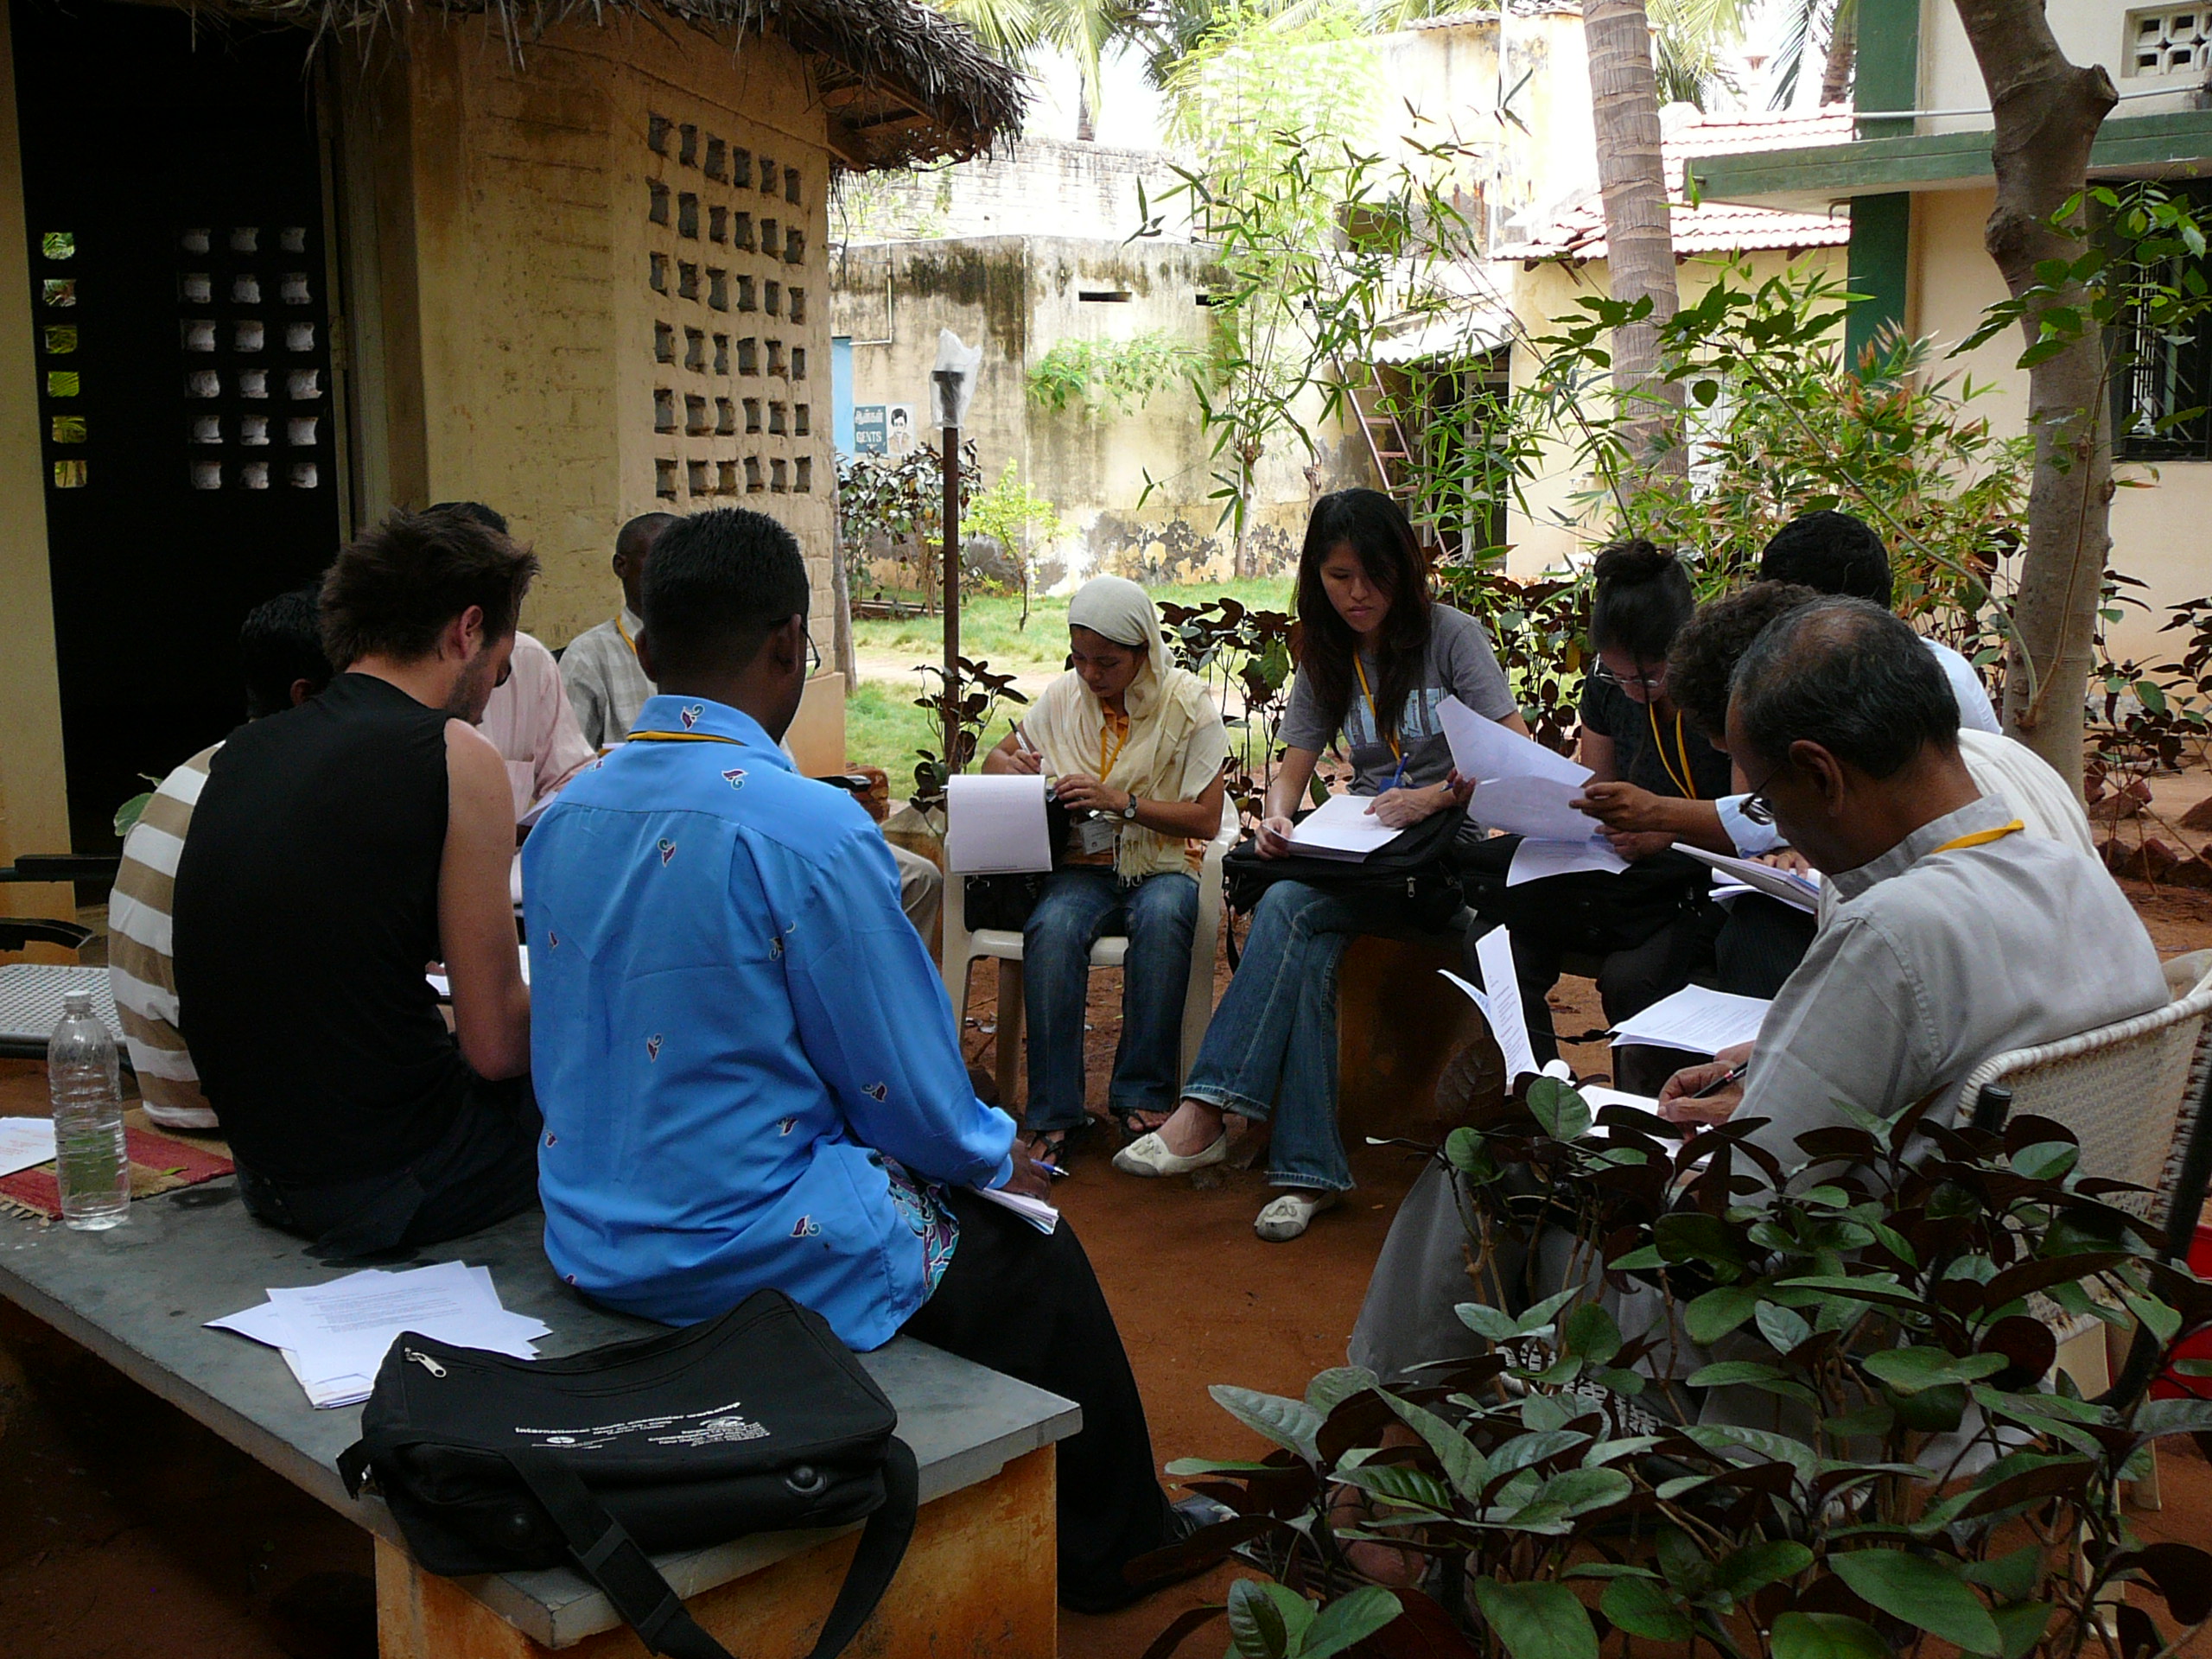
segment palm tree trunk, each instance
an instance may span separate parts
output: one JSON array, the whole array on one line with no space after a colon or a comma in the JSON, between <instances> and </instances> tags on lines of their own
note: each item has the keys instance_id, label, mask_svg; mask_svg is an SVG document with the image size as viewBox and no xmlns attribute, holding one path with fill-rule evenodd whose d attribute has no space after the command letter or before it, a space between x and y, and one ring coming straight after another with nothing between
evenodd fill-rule
<instances>
[{"instance_id":1,"label":"palm tree trunk","mask_svg":"<svg viewBox=\"0 0 2212 1659\"><path fill-rule=\"evenodd\" d=\"M1688 454L1680 438L1683 388L1658 378L1658 327L1674 316L1679 306L1649 27L1643 0L1585 0L1584 23L1612 298L1621 302L1650 301L1649 315L1614 331L1611 367L1617 392L1624 398L1630 457L1639 467L1686 475Z\"/></svg>"},{"instance_id":2,"label":"palm tree trunk","mask_svg":"<svg viewBox=\"0 0 2212 1659\"><path fill-rule=\"evenodd\" d=\"M2083 700L2093 658L2094 621L2110 541L2111 455L2103 336L2094 327L2082 328L2063 352L2037 362L2029 371L2029 404L2037 452L2028 511L2028 538L2012 618L2017 633L2007 655L2005 729L2047 760L2079 791L2082 778ZM1985 245L2015 296L2037 283L2038 262L2078 259L2081 246L2050 222L2061 207L2083 189L2091 145L2118 95L2105 69L2072 65L2055 41L2040 0L1955 0L1992 99L1996 205L1985 227ZM2028 345L2039 340L2044 312L2062 307L2087 316L2092 296L2070 282L2025 313L2021 326Z\"/></svg>"},{"instance_id":3,"label":"palm tree trunk","mask_svg":"<svg viewBox=\"0 0 2212 1659\"><path fill-rule=\"evenodd\" d=\"M1835 6L1831 24L1820 99L1821 108L1848 104L1852 98L1855 70L1857 7L1845 0Z\"/></svg>"},{"instance_id":4,"label":"palm tree trunk","mask_svg":"<svg viewBox=\"0 0 2212 1659\"><path fill-rule=\"evenodd\" d=\"M1087 86L1079 85L1076 142L1087 143L1095 142L1095 121Z\"/></svg>"}]
</instances>

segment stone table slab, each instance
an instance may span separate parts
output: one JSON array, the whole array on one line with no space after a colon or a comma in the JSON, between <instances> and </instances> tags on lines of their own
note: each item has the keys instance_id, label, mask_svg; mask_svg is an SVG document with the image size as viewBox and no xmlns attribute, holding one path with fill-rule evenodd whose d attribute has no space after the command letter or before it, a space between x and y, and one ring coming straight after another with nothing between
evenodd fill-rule
<instances>
[{"instance_id":1,"label":"stone table slab","mask_svg":"<svg viewBox=\"0 0 2212 1659\"><path fill-rule=\"evenodd\" d=\"M262 1301L269 1287L319 1285L355 1269L319 1263L302 1242L252 1221L238 1201L234 1177L132 1204L129 1223L105 1233L77 1233L55 1224L0 1217L0 1293L350 1519L396 1544L404 1541L380 1501L347 1497L334 1460L359 1436L359 1407L315 1410L275 1350L204 1324ZM907 1338L899 1338L861 1359L899 1412L899 1433L917 1454L923 1503L991 1478L1012 1459L1077 1432L1081 1414L1072 1402ZM488 1268L505 1307L545 1320L553 1332L537 1344L550 1357L653 1333L664 1327L589 1306L559 1281L543 1257L542 1218L534 1210L469 1238L376 1265L395 1269L450 1260ZM620 1623L604 1596L576 1573L561 1569L468 1580L471 1592L535 1641L561 1647ZM672 1586L685 1599L822 1542L832 1531L760 1535L705 1550L656 1558Z\"/></svg>"}]
</instances>

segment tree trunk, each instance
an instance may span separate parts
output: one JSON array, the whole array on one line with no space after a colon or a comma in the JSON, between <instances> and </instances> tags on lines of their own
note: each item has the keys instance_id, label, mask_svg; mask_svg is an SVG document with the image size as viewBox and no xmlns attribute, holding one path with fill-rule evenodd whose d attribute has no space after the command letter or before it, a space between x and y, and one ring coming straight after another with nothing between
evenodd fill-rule
<instances>
[{"instance_id":1,"label":"tree trunk","mask_svg":"<svg viewBox=\"0 0 2212 1659\"><path fill-rule=\"evenodd\" d=\"M1637 466L1686 476L1688 454L1681 441L1682 387L1658 378L1658 327L1675 316L1678 296L1649 27L1643 0L1586 0L1583 13L1612 298L1630 302L1649 296L1652 307L1647 318L1615 331L1612 347L1613 382L1624 403L1629 451Z\"/></svg>"},{"instance_id":2,"label":"tree trunk","mask_svg":"<svg viewBox=\"0 0 2212 1659\"><path fill-rule=\"evenodd\" d=\"M1821 108L1850 104L1852 100L1856 60L1857 6L1850 0L1839 0L1833 11L1819 104Z\"/></svg>"},{"instance_id":3,"label":"tree trunk","mask_svg":"<svg viewBox=\"0 0 2212 1659\"><path fill-rule=\"evenodd\" d=\"M2110 541L2111 461L2103 340L2090 327L2063 351L2036 365L2029 372L2029 404L2036 444L2026 545L2012 618L2018 633L2007 653L2005 728L2059 770L2079 792L2082 778L2083 702L2093 657L2094 620ZM2037 261L2078 259L2081 245L2050 223L2060 207L2083 188L2091 146L2117 94L2102 67L2075 67L2062 54L2045 20L2042 0L1955 0L1993 100L1996 205L1985 228L1985 245L2014 296L2037 284ZM2028 312L2022 322L2027 343L2038 340L2043 312L2053 306L2075 308L2086 317L2090 296L2071 285Z\"/></svg>"},{"instance_id":4,"label":"tree trunk","mask_svg":"<svg viewBox=\"0 0 2212 1659\"><path fill-rule=\"evenodd\" d=\"M1075 141L1084 143L1095 142L1095 121L1087 85L1078 85L1078 105Z\"/></svg>"}]
</instances>

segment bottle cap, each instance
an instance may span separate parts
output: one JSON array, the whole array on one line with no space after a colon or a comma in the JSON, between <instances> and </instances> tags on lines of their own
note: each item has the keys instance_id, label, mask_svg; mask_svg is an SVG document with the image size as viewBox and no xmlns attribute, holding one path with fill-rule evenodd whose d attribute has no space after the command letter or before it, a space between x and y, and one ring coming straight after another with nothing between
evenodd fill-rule
<instances>
[{"instance_id":1,"label":"bottle cap","mask_svg":"<svg viewBox=\"0 0 2212 1659\"><path fill-rule=\"evenodd\" d=\"M66 993L64 1000L64 1012L66 1017L92 1017L94 1012L92 997L90 993Z\"/></svg>"}]
</instances>

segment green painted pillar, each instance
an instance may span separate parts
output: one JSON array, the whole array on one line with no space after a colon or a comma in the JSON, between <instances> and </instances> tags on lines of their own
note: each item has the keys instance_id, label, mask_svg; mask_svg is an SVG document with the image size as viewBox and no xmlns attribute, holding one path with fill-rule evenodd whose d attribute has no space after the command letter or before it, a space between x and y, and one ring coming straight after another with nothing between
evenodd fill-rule
<instances>
[{"instance_id":1,"label":"green painted pillar","mask_svg":"<svg viewBox=\"0 0 2212 1659\"><path fill-rule=\"evenodd\" d=\"M1851 235L1848 248L1848 282L1851 293L1864 296L1851 306L1846 319L1846 363L1855 371L1863 349L1886 324L1904 325L1907 313L1911 196L1906 192L1855 197L1851 203Z\"/></svg>"},{"instance_id":2,"label":"green painted pillar","mask_svg":"<svg viewBox=\"0 0 2212 1659\"><path fill-rule=\"evenodd\" d=\"M1847 256L1850 291L1866 296L1851 308L1846 324L1847 363L1855 366L1862 350L1885 325L1905 323L1910 268L1910 196L1904 193L1856 196L1851 203L1852 231ZM1857 0L1858 46L1853 93L1855 108L1872 111L1909 111L1918 107L1918 58L1921 0ZM1911 134L1915 124L1908 118L1859 122L1857 137L1866 139Z\"/></svg>"}]
</instances>

